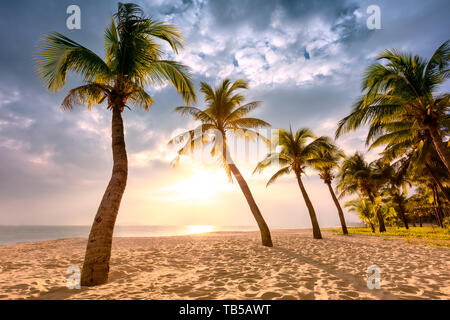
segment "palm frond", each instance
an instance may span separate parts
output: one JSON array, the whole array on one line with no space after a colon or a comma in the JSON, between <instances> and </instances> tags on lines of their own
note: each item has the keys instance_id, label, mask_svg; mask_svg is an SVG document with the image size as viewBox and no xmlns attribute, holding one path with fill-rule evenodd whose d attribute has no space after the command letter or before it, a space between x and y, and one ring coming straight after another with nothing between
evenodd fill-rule
<instances>
[{"instance_id":1,"label":"palm frond","mask_svg":"<svg viewBox=\"0 0 450 320\"><path fill-rule=\"evenodd\" d=\"M288 166L289 167L285 167L276 172L269 180L266 185L266 187L267 187L272 184L280 177L284 175L286 175L290 173L291 172L291 168Z\"/></svg>"},{"instance_id":2,"label":"palm frond","mask_svg":"<svg viewBox=\"0 0 450 320\"><path fill-rule=\"evenodd\" d=\"M202 121L204 123L215 123L215 121L209 114L204 111L199 109L199 108L188 106L180 106L174 109L174 111L179 113L183 116L187 114L191 116L196 120Z\"/></svg>"},{"instance_id":3,"label":"palm frond","mask_svg":"<svg viewBox=\"0 0 450 320\"><path fill-rule=\"evenodd\" d=\"M231 121L239 119L246 116L249 113L253 110L261 106L262 105L262 101L256 101L248 103L247 104L236 109L226 118L226 121Z\"/></svg>"},{"instance_id":4,"label":"palm frond","mask_svg":"<svg viewBox=\"0 0 450 320\"><path fill-rule=\"evenodd\" d=\"M144 110L149 111L150 106L154 103L154 101L152 97L146 92L144 88L137 86L137 87L133 89L132 93L129 96L129 98L136 106L144 108Z\"/></svg>"},{"instance_id":5,"label":"palm frond","mask_svg":"<svg viewBox=\"0 0 450 320\"><path fill-rule=\"evenodd\" d=\"M196 102L196 95L194 87L190 73L188 67L184 65L174 61L164 60L159 60L157 61L153 61L148 68L150 77L156 82L161 84L168 80L170 81L175 88L181 95L184 101L187 103Z\"/></svg>"},{"instance_id":6,"label":"palm frond","mask_svg":"<svg viewBox=\"0 0 450 320\"><path fill-rule=\"evenodd\" d=\"M249 128L253 129L265 127L270 127L270 124L260 119L254 118L240 118L235 120L229 121L226 123L234 129L237 128Z\"/></svg>"},{"instance_id":7,"label":"palm frond","mask_svg":"<svg viewBox=\"0 0 450 320\"><path fill-rule=\"evenodd\" d=\"M53 32L49 34L45 34L35 57L38 73L43 80L46 87L52 91L58 91L64 87L66 80L67 72L72 71L82 76L85 82L92 82L98 77L102 79L106 79L110 77L110 70L105 62L93 52L61 34L57 32Z\"/></svg>"},{"instance_id":8,"label":"palm frond","mask_svg":"<svg viewBox=\"0 0 450 320\"><path fill-rule=\"evenodd\" d=\"M155 37L165 41L169 44L176 54L183 46L183 37L181 33L178 28L174 25L165 23L157 20L147 19L145 27L143 31L147 35Z\"/></svg>"},{"instance_id":9,"label":"palm frond","mask_svg":"<svg viewBox=\"0 0 450 320\"><path fill-rule=\"evenodd\" d=\"M62 102L61 107L64 110L72 110L75 105L82 105L87 104L90 110L93 104L98 104L102 103L109 93L105 87L99 84L95 83L88 83L90 84L83 85L70 90L68 94Z\"/></svg>"}]
</instances>

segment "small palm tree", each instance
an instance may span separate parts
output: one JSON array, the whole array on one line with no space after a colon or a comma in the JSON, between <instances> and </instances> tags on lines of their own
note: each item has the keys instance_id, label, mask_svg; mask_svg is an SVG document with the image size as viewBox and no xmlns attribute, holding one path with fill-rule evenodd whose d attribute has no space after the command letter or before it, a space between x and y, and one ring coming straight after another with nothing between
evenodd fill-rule
<instances>
[{"instance_id":1,"label":"small palm tree","mask_svg":"<svg viewBox=\"0 0 450 320\"><path fill-rule=\"evenodd\" d=\"M380 209L376 202L376 199L379 195L378 190L384 182L383 175L375 170L374 166L367 163L361 154L357 152L353 156L346 159L341 166L341 170L338 176L339 181L338 188L341 197L359 192L363 196L368 197L375 210L379 225L379 232L385 232L386 230L383 217Z\"/></svg>"},{"instance_id":2,"label":"small palm tree","mask_svg":"<svg viewBox=\"0 0 450 320\"><path fill-rule=\"evenodd\" d=\"M371 229L374 234L375 232L375 217L373 211L373 207L371 203L365 199L360 196L358 199L349 201L344 205L345 208L349 208L349 212L353 212L357 213L359 218L366 223L366 225L370 226Z\"/></svg>"},{"instance_id":3,"label":"small palm tree","mask_svg":"<svg viewBox=\"0 0 450 320\"><path fill-rule=\"evenodd\" d=\"M180 106L174 110L182 115L191 115L196 121L200 121L201 125L195 129L184 133L171 140L168 144L181 143L185 145L178 151L178 155L174 162L176 165L179 161L181 156L186 155L194 151L197 146L212 145L211 154L219 157L227 173L228 177L232 180L232 175L236 179L246 199L260 230L263 245L269 247L273 247L270 231L257 205L246 181L230 156L229 148L227 142L227 136L234 135L247 139L259 138L268 144L268 140L252 129L271 126L270 124L262 120L256 118L246 117L250 112L260 106L261 102L252 102L242 105L245 99L243 95L237 91L243 89L248 89L248 83L244 80L238 80L233 83L227 78L214 90L206 83L202 82L200 90L204 95L207 106L203 110L192 106Z\"/></svg>"},{"instance_id":4,"label":"small palm tree","mask_svg":"<svg viewBox=\"0 0 450 320\"><path fill-rule=\"evenodd\" d=\"M328 187L333 200L336 206L341 224L342 230L344 235L348 235L348 232L345 219L344 214L339 201L336 196L332 186L332 182L335 177L334 172L339 167L339 163L345 156L343 152L336 146L330 144L330 147L319 149L312 159L309 160L312 167L318 171L320 177Z\"/></svg>"},{"instance_id":5,"label":"small palm tree","mask_svg":"<svg viewBox=\"0 0 450 320\"><path fill-rule=\"evenodd\" d=\"M428 61L420 57L392 50L388 50L378 56L377 60L386 62L386 64L376 63L368 67L363 80L362 86L364 94L354 105L351 114L340 121L336 134L337 137L346 132L356 129L362 125L369 124L371 130L378 130L386 126L390 126L399 120L411 120L411 127L415 130L425 130L429 133L439 156L450 172L450 153L446 143L447 132L442 130L443 126L448 128L450 120L448 116L450 109L450 93L438 94L439 86L449 77L450 51L450 40L446 40L436 51Z\"/></svg>"},{"instance_id":6,"label":"small palm tree","mask_svg":"<svg viewBox=\"0 0 450 320\"><path fill-rule=\"evenodd\" d=\"M186 67L176 62L162 59L162 48L153 39L157 38L166 41L176 53L182 46L182 36L175 26L145 17L140 7L136 5L119 3L117 12L112 18L105 32L105 61L93 52L61 34L55 32L45 35L37 57L38 71L48 89L56 92L64 87L67 73L71 71L80 74L86 84L70 90L62 104L62 109L71 110L75 104L87 104L90 110L92 105L107 101L107 109L112 111L112 139L113 165L112 176L99 207L90 232L81 278L81 285L87 286L98 285L107 282L114 226L126 184L128 172L128 164L124 136L122 113L129 102L147 110L153 102L152 98L143 88L148 85L159 84L167 80L171 82L184 99L189 102L195 100L195 91Z\"/></svg>"},{"instance_id":7,"label":"small palm tree","mask_svg":"<svg viewBox=\"0 0 450 320\"><path fill-rule=\"evenodd\" d=\"M255 167L255 172L261 172L270 165L278 163L282 168L274 174L267 184L268 186L276 181L281 176L294 172L296 176L301 192L309 212L310 217L313 229L313 235L315 239L322 239L321 233L316 214L313 206L308 195L302 180L302 175L305 174L305 168L311 165L310 160L314 158L317 153L322 149L330 148L330 143L328 137L322 137L316 138L312 132L308 129L299 129L294 135L291 128L288 130L280 129L274 138L279 142L277 147L281 148L281 152L270 153Z\"/></svg>"}]
</instances>

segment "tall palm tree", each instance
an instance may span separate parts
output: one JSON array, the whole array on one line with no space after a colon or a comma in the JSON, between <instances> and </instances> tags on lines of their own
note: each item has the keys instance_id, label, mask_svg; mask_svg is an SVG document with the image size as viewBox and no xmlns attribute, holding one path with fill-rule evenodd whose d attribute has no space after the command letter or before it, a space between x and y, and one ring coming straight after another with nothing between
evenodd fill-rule
<instances>
[{"instance_id":1,"label":"tall palm tree","mask_svg":"<svg viewBox=\"0 0 450 320\"><path fill-rule=\"evenodd\" d=\"M439 47L428 61L423 58L394 50L388 50L378 56L377 60L385 62L387 64L375 63L368 67L363 80L362 86L364 94L354 105L351 114L341 120L336 133L337 137L344 133L368 123L371 129L389 124L399 120L410 120L413 128L417 130L426 130L430 135L437 152L450 173L450 152L445 142L448 133L442 130L442 126L449 127L450 93L438 94L439 86L449 78L450 73L448 68L450 63L450 40L448 40Z\"/></svg>"},{"instance_id":2,"label":"tall palm tree","mask_svg":"<svg viewBox=\"0 0 450 320\"><path fill-rule=\"evenodd\" d=\"M385 232L386 230L384 220L380 208L376 203L376 199L379 195L378 189L382 186L383 176L375 170L374 166L367 163L358 151L354 155L346 159L345 160L342 165L338 176L339 180L338 188L341 197L351 194L359 193L363 196L369 198L371 203L374 207L379 225L379 232Z\"/></svg>"},{"instance_id":3,"label":"tall palm tree","mask_svg":"<svg viewBox=\"0 0 450 320\"><path fill-rule=\"evenodd\" d=\"M253 129L270 126L270 124L262 120L256 118L246 117L250 112L261 105L260 101L252 102L242 105L245 99L244 95L236 91L248 88L248 84L244 79L236 80L233 84L229 79L225 79L217 88L213 89L206 83L202 82L200 91L204 94L204 98L207 105L203 110L192 106L180 106L174 110L182 115L189 115L195 120L201 122L201 125L172 139L168 144L180 143L184 143L183 147L178 151L178 155L174 162L175 164L179 162L181 156L189 154L199 146L211 145L211 154L219 157L227 173L228 177L232 180L232 175L236 179L246 199L260 230L263 245L269 247L273 247L270 231L257 205L246 181L230 156L229 148L227 142L227 136L232 135L242 138L249 139L258 138L267 143L269 141Z\"/></svg>"},{"instance_id":4,"label":"tall palm tree","mask_svg":"<svg viewBox=\"0 0 450 320\"><path fill-rule=\"evenodd\" d=\"M349 208L349 212L354 212L358 214L359 218L365 222L371 229L374 234L375 230L374 223L375 218L373 212L373 207L371 203L359 195L358 199L349 201L345 203L344 207Z\"/></svg>"},{"instance_id":5,"label":"tall palm tree","mask_svg":"<svg viewBox=\"0 0 450 320\"><path fill-rule=\"evenodd\" d=\"M274 174L267 184L268 186L276 181L281 176L294 172L296 176L301 192L309 212L310 217L313 229L313 235L315 239L322 239L321 233L316 214L314 208L303 183L302 176L305 172L305 168L311 165L310 160L314 158L318 151L322 149L330 148L330 143L328 137L322 137L316 138L312 132L308 129L299 129L294 135L291 128L289 130L279 129L274 138L278 141L278 147L282 148L280 152L270 153L255 167L255 172L261 172L270 165L278 163L282 168Z\"/></svg>"},{"instance_id":6,"label":"tall palm tree","mask_svg":"<svg viewBox=\"0 0 450 320\"><path fill-rule=\"evenodd\" d=\"M174 61L160 59L163 55L162 48L154 39L158 38L167 42L176 53L182 46L182 36L175 26L145 17L140 7L136 5L119 3L117 12L111 18L110 24L106 29L104 38L106 51L104 60L88 49L61 34L55 32L45 35L37 56L38 71L49 91L58 91L64 87L67 73L71 71L80 74L84 81L83 85L70 90L62 104L62 109L71 110L75 104L87 104L90 110L92 105L107 101L107 109L112 111L112 138L113 168L111 178L97 212L90 233L81 278L81 285L88 286L103 284L108 278L113 231L121 200L125 189L128 172L127 156L124 137L122 114L128 102L147 110L153 102L152 98L145 90L146 86L170 81L186 102L195 100L195 91L187 67Z\"/></svg>"},{"instance_id":7,"label":"tall palm tree","mask_svg":"<svg viewBox=\"0 0 450 320\"><path fill-rule=\"evenodd\" d=\"M312 159L308 160L313 168L314 168L319 172L319 176L324 182L327 185L333 200L336 206L342 229L344 235L348 235L348 232L344 215L342 208L337 197L336 196L332 186L332 182L335 177L334 171L339 167L339 163L345 156L343 152L338 148L334 145L330 145L330 147L324 148L319 149Z\"/></svg>"}]
</instances>

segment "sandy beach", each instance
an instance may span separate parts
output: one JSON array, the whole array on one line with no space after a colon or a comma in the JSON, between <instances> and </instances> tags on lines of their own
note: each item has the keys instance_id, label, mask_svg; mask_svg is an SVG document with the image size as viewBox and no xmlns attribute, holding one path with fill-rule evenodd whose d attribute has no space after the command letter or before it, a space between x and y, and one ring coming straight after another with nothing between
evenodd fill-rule
<instances>
[{"instance_id":1,"label":"sandy beach","mask_svg":"<svg viewBox=\"0 0 450 320\"><path fill-rule=\"evenodd\" d=\"M115 238L113 244L110 277L109 283L98 287L69 290L66 286L67 268L72 265L82 265L86 239L68 239L0 246L0 299L450 299L450 250L397 240L360 235L343 236L324 231L324 240L312 240L311 230L279 230L273 232L275 248L265 248L260 245L258 232L232 233L216 233L188 236L144 238ZM367 286L367 266L378 265L381 271L381 288L370 290Z\"/></svg>"}]
</instances>

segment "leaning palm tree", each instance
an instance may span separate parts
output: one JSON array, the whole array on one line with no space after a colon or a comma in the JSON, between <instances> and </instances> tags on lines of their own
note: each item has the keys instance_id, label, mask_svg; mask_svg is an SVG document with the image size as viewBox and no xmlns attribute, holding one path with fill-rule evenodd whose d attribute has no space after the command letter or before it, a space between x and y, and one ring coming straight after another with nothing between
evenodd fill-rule
<instances>
[{"instance_id":1,"label":"leaning palm tree","mask_svg":"<svg viewBox=\"0 0 450 320\"><path fill-rule=\"evenodd\" d=\"M106 55L104 60L88 49L61 34L55 32L45 35L37 56L38 71L49 91L58 91L64 87L67 73L71 71L80 74L85 84L70 90L62 104L62 109L71 110L75 104L87 104L90 110L92 105L107 101L107 109L112 111L112 138L113 168L111 178L97 212L90 233L81 278L81 285L88 286L103 284L108 278L113 231L121 200L125 189L128 171L122 114L128 103L147 109L154 102L144 88L149 85L159 84L170 81L186 102L195 101L195 91L187 67L176 62L162 59L162 47L153 40L158 38L167 42L176 53L182 46L182 36L175 26L145 17L140 7L136 5L119 3L117 13L113 15L104 35Z\"/></svg>"},{"instance_id":2,"label":"leaning palm tree","mask_svg":"<svg viewBox=\"0 0 450 320\"><path fill-rule=\"evenodd\" d=\"M289 130L280 129L274 137L278 142L278 147L282 148L280 152L270 153L255 167L255 172L261 172L270 165L278 163L282 168L274 174L267 184L268 186L276 181L279 177L293 172L296 176L302 195L308 209L313 229L313 237L316 239L322 239L322 236L315 211L311 201L308 195L302 180L302 175L304 175L306 167L311 165L310 160L313 159L319 150L331 147L328 137L322 137L316 138L312 132L308 129L299 129L294 135L291 128Z\"/></svg>"},{"instance_id":3,"label":"leaning palm tree","mask_svg":"<svg viewBox=\"0 0 450 320\"><path fill-rule=\"evenodd\" d=\"M234 135L240 138L251 139L258 138L268 143L267 139L252 129L271 126L270 124L257 118L247 117L250 112L261 105L260 101L252 102L242 105L246 98L237 90L248 89L248 83L241 79L232 83L229 79L225 79L218 87L214 89L206 83L202 81L200 91L204 94L204 98L207 105L203 110L192 106L179 106L174 110L182 115L190 115L195 121L200 121L201 125L170 140L169 144L183 143L183 145L173 163L177 164L182 156L188 155L201 146L211 146L211 155L219 158L231 181L233 175L238 183L246 199L259 228L263 246L273 247L270 231L257 205L246 181L231 157L227 141L227 137Z\"/></svg>"},{"instance_id":4,"label":"leaning palm tree","mask_svg":"<svg viewBox=\"0 0 450 320\"><path fill-rule=\"evenodd\" d=\"M362 196L369 198L369 199L375 210L379 225L379 232L385 232L386 230L384 220L380 209L376 202L376 199L379 195L378 189L384 184L384 177L376 169L373 165L367 163L360 153L356 152L354 155L346 159L343 163L340 171L338 175L338 188L341 198L347 195L358 193Z\"/></svg>"},{"instance_id":5,"label":"leaning palm tree","mask_svg":"<svg viewBox=\"0 0 450 320\"><path fill-rule=\"evenodd\" d=\"M368 67L363 80L362 87L364 94L354 105L351 114L340 121L336 134L337 137L346 132L356 129L362 125L369 124L371 131L376 130L399 120L410 120L412 128L416 130L425 130L429 133L439 156L450 172L450 152L445 141L448 133L443 131L442 126L449 127L450 118L448 114L450 110L450 93L439 94L439 88L442 83L449 78L450 73L448 68L450 63L450 40L446 40L436 51L428 61L420 57L392 50L388 50L378 56L377 60L386 62L386 64L375 63Z\"/></svg>"},{"instance_id":6,"label":"leaning palm tree","mask_svg":"<svg viewBox=\"0 0 450 320\"><path fill-rule=\"evenodd\" d=\"M324 148L319 149L312 159L309 160L311 166L319 172L319 176L324 182L327 185L333 200L336 206L342 229L344 235L348 235L348 232L344 215L342 208L336 196L332 186L332 182L335 176L334 171L339 167L339 163L345 156L343 152L335 145L330 145L330 147Z\"/></svg>"}]
</instances>

